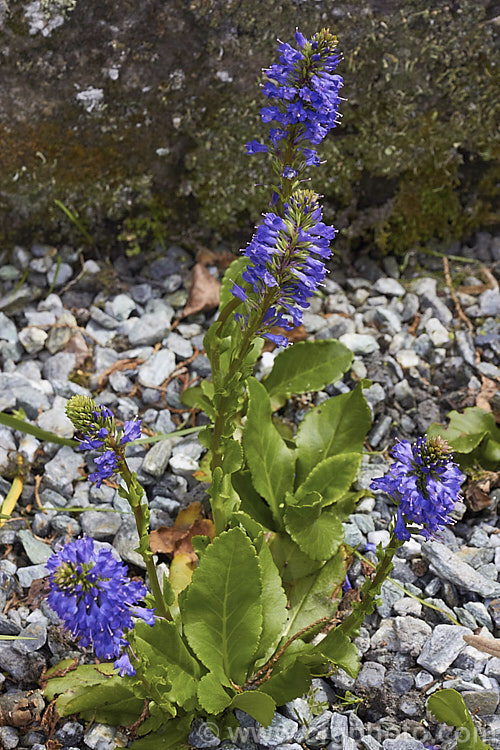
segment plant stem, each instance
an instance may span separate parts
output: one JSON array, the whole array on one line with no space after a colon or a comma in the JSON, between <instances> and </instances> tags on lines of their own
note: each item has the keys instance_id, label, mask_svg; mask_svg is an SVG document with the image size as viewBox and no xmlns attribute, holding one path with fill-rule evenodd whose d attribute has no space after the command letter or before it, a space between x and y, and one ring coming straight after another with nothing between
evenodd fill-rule
<instances>
[{"instance_id":1,"label":"plant stem","mask_svg":"<svg viewBox=\"0 0 500 750\"><path fill-rule=\"evenodd\" d=\"M383 558L381 560L374 578L370 583L362 600L342 622L337 629L349 635L354 634L362 624L367 614L371 610L374 600L379 594L381 585L388 576L388 574L392 568L392 560L395 553L402 543L393 532Z\"/></svg>"},{"instance_id":2,"label":"plant stem","mask_svg":"<svg viewBox=\"0 0 500 750\"><path fill-rule=\"evenodd\" d=\"M140 541L148 536L148 523L144 516L143 505L140 501L134 504L131 500L134 493L132 475L124 458L120 462L120 473L126 483L129 494L129 502L134 515L137 530ZM144 561L156 607L158 614L168 620L172 619L165 602L158 579L155 565L151 553L143 552L139 544L139 551ZM146 542L149 549L149 537Z\"/></svg>"}]
</instances>

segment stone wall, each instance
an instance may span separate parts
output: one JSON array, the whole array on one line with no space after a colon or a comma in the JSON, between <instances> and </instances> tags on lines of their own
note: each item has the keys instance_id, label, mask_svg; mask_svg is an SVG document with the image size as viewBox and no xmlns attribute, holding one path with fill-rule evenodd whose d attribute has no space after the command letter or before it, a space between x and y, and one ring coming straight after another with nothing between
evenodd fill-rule
<instances>
[{"instance_id":1,"label":"stone wall","mask_svg":"<svg viewBox=\"0 0 500 750\"><path fill-rule=\"evenodd\" d=\"M59 200L75 214L100 249L180 241L190 247L227 240L236 248L247 241L253 224L267 204L270 190L253 186L271 178L265 156L245 156L243 143L265 131L258 114L263 103L258 84L260 69L275 60L276 37L292 41L295 25L308 35L326 25L337 35L345 58L339 69L345 80L342 126L332 133L321 150L329 164L313 174L315 188L324 193L326 218L342 230L340 242L355 248L375 245L385 252L399 252L431 242L447 243L469 235L477 227L491 228L495 174L495 110L494 9L476 0L442 2L379 0L277 0L61 0L0 0L0 236L3 246L36 240L86 242L82 232L53 201Z\"/></svg>"}]
</instances>

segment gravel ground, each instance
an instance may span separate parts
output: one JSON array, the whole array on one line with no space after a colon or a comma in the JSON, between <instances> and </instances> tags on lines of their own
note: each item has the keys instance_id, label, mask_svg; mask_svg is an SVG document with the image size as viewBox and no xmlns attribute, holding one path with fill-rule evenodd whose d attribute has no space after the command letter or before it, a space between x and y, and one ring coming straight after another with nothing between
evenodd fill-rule
<instances>
[{"instance_id":1,"label":"gravel ground","mask_svg":"<svg viewBox=\"0 0 500 750\"><path fill-rule=\"evenodd\" d=\"M455 524L434 541L413 539L402 547L376 612L367 619L358 639L363 664L356 681L341 673L315 682L313 693L281 708L270 728L262 729L242 714L242 730L234 742L221 744L206 724L193 726L192 746L233 749L423 750L424 742L452 748L454 735L425 716L425 697L444 684L460 691L493 749L500 749L500 659L479 652L460 638L465 632L500 637L500 527L498 513L500 489L493 489L480 513L458 503ZM121 421L139 415L151 432L168 432L193 419L178 398L187 384L211 374L202 346L204 332L213 319L213 310L194 314L171 327L187 301L193 259L177 246L150 258L120 259L113 266L100 260L84 260L74 249L36 245L29 249L17 247L4 258L0 273L0 411L22 410L29 421L63 436L72 437L72 427L63 411L70 395L98 393L97 401L111 407ZM335 260L322 297L315 298L303 319L308 338L339 338L356 356L352 372L314 397L315 402L352 388L357 380L368 377L374 384L365 391L374 417L366 448L377 453L366 455L357 485L363 489L388 466L382 453L398 438L415 439L433 421L444 421L448 410L488 402L499 412L500 295L494 272L500 269L500 241L483 232L468 246L454 246L449 252L471 258L470 264L449 260L456 296L444 284L442 258L423 256L417 271L409 264L402 276L393 258L378 264L365 255L350 265ZM82 480L89 458L67 447L49 444L0 426L0 496L5 496L20 465L25 483L13 520L0 529L0 634L27 634L35 640L0 643L0 744L5 748L109 750L128 745L125 730L94 724L87 729L76 720L51 721L37 684L44 668L81 653L62 631L43 597L44 565L52 550L69 538L86 532L104 545L112 545L134 573L142 572L142 561L134 551L134 529L124 503L112 486L97 488ZM130 448L130 463L149 493L153 528L171 524L180 508L204 497L204 487L193 478L201 457L201 447L190 437ZM364 498L346 527L346 541L353 546L387 541L390 509L383 498ZM308 399L292 399L282 416L298 424L308 406ZM360 562L353 562L349 575L354 588L364 580ZM260 372L270 369L275 352L264 353ZM217 277L216 260L226 254L212 255L207 271ZM431 610L414 596L439 607ZM458 314L457 302L470 324Z\"/></svg>"}]
</instances>

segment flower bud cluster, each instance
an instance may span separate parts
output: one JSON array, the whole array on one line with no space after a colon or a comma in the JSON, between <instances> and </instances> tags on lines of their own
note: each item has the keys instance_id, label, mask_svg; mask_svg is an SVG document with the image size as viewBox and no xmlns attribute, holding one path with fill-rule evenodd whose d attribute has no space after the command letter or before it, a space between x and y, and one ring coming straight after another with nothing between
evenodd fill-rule
<instances>
[{"instance_id":1,"label":"flower bud cluster","mask_svg":"<svg viewBox=\"0 0 500 750\"><path fill-rule=\"evenodd\" d=\"M112 412L105 406L96 404L90 397L75 395L68 402L66 406L66 413L76 429L83 436L79 446L79 450L99 450L99 455L94 459L98 469L89 476L89 480L96 483L99 488L103 480L111 477L119 469L119 463L124 457L124 446L128 443L141 437L141 420L125 421L123 429L117 428Z\"/></svg>"}]
</instances>

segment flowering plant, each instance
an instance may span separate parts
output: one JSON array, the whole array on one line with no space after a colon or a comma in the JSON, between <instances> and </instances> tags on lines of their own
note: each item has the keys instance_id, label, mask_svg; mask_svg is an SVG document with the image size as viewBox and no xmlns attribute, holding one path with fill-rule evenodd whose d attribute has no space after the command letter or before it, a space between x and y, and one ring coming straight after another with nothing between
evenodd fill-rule
<instances>
[{"instance_id":1,"label":"flowering plant","mask_svg":"<svg viewBox=\"0 0 500 750\"><path fill-rule=\"evenodd\" d=\"M420 524L427 535L446 523L462 478L443 442L421 440L415 448L401 442L390 474L372 486L392 496L398 509L387 551L377 550L380 560L373 578L368 577L348 617L337 615L350 555L344 542L342 525L363 493L352 489L362 458L363 442L371 422L361 382L353 391L322 401L306 414L295 435L281 436L272 415L293 394L318 391L339 379L352 363L352 352L335 340L307 341L288 347L287 332L301 323L303 312L324 278L334 229L323 222L319 195L299 185L307 167L320 165L316 147L337 123L341 78L334 73L338 62L335 37L325 29L308 40L297 31L296 46L280 43L280 61L266 70L263 92L271 103L261 110L262 121L273 124L266 143L247 143L247 153L268 152L276 177L270 206L243 256L233 261L222 282L220 314L203 341L212 367L212 379L184 393L183 401L204 411L210 423L199 434L206 451L205 470L216 537L197 536L192 540L199 562L191 576L158 578L148 536L149 512L145 493L125 460L125 445L140 436L140 422L129 422L119 431L109 410L80 395L69 400L66 412L83 438L79 448L97 451L97 470L88 477L99 484L115 473L123 480L119 490L134 512L138 535L138 552L143 556L151 590L127 578L122 565L88 539L73 541L50 559L50 604L83 646L92 646L98 658L115 659L111 664L85 665L50 679L46 691L62 715L78 713L84 718L132 726L136 736L134 750L182 747L194 718L216 718L220 737L229 736L237 724L234 709L241 709L265 726L271 722L276 707L306 692L313 677L340 667L354 677L358 669L358 651L352 642L390 570L394 553L409 535L408 524ZM260 380L253 373L265 338L281 347L270 373Z\"/></svg>"}]
</instances>

